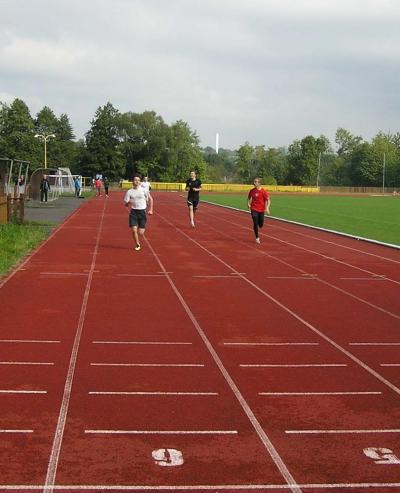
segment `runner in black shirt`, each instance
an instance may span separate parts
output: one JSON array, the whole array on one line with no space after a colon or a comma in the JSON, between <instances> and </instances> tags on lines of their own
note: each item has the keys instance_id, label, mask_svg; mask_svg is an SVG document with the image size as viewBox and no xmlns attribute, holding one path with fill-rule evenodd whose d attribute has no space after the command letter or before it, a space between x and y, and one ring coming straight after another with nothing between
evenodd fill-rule
<instances>
[{"instance_id":1,"label":"runner in black shirt","mask_svg":"<svg viewBox=\"0 0 400 493\"><path fill-rule=\"evenodd\" d=\"M188 193L187 201L189 209L189 215L191 226L195 228L194 220L194 216L198 206L199 200L199 193L201 189L201 182L198 178L197 180L195 171L190 172L190 178L186 182L186 190Z\"/></svg>"}]
</instances>

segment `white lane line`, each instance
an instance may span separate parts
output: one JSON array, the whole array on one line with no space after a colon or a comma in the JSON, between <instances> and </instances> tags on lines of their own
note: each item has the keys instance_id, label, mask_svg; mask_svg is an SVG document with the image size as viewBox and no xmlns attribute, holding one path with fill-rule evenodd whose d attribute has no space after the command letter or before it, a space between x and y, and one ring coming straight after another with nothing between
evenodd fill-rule
<instances>
[{"instance_id":1,"label":"white lane line","mask_svg":"<svg viewBox=\"0 0 400 493\"><path fill-rule=\"evenodd\" d=\"M94 366L100 366L123 367L203 367L206 365L202 364L176 364L142 363L92 363L89 365Z\"/></svg>"},{"instance_id":2,"label":"white lane line","mask_svg":"<svg viewBox=\"0 0 400 493\"><path fill-rule=\"evenodd\" d=\"M349 365L345 364L241 364L238 366L245 368L298 368L321 367L346 367Z\"/></svg>"},{"instance_id":3,"label":"white lane line","mask_svg":"<svg viewBox=\"0 0 400 493\"><path fill-rule=\"evenodd\" d=\"M22 390L14 390L10 389L12 390L0 390L0 394L47 394L47 391L40 391Z\"/></svg>"},{"instance_id":4,"label":"white lane line","mask_svg":"<svg viewBox=\"0 0 400 493\"><path fill-rule=\"evenodd\" d=\"M240 279L240 276L224 275L194 275L193 278L199 278L212 279L217 278L234 279Z\"/></svg>"},{"instance_id":5,"label":"white lane line","mask_svg":"<svg viewBox=\"0 0 400 493\"><path fill-rule=\"evenodd\" d=\"M396 363L392 363L394 364L380 364L380 366L385 367L400 367L400 364Z\"/></svg>"},{"instance_id":6,"label":"white lane line","mask_svg":"<svg viewBox=\"0 0 400 493\"><path fill-rule=\"evenodd\" d=\"M23 340L7 339L3 339L5 340L0 340L0 343L37 343L52 344L61 343L61 341L53 340Z\"/></svg>"},{"instance_id":7,"label":"white lane line","mask_svg":"<svg viewBox=\"0 0 400 493\"><path fill-rule=\"evenodd\" d=\"M102 230L106 206L106 201L104 203L100 221L98 228L96 241L89 272L88 274L75 336L68 368L59 414L56 427L50 456L48 466L45 483L46 490L50 493L53 491L57 472L58 464L67 417L71 394L75 370L78 354L89 297L91 287L92 283Z\"/></svg>"},{"instance_id":8,"label":"white lane line","mask_svg":"<svg viewBox=\"0 0 400 493\"><path fill-rule=\"evenodd\" d=\"M243 281L248 284L283 310L308 328L314 333L351 359L353 361L378 380L397 394L400 395L400 388L392 383L382 375L377 372L365 363L318 329L295 312L268 293L259 286L246 277L242 276ZM165 222L173 227L184 236L222 264L229 268L234 272L239 272L233 267L195 240L173 224L168 221L163 217L159 215ZM329 283L323 283L329 286Z\"/></svg>"},{"instance_id":9,"label":"white lane line","mask_svg":"<svg viewBox=\"0 0 400 493\"><path fill-rule=\"evenodd\" d=\"M371 342L361 342L359 343L349 343L350 346L400 346L400 343L389 343Z\"/></svg>"},{"instance_id":10,"label":"white lane line","mask_svg":"<svg viewBox=\"0 0 400 493\"><path fill-rule=\"evenodd\" d=\"M27 429L26 430L20 429L22 430L14 429L0 429L0 433L15 434L21 434L32 433L35 431Z\"/></svg>"},{"instance_id":11,"label":"white lane line","mask_svg":"<svg viewBox=\"0 0 400 493\"><path fill-rule=\"evenodd\" d=\"M297 280L317 280L318 278L317 276L313 276L309 275L310 276L267 276L268 279L272 279Z\"/></svg>"},{"instance_id":12,"label":"white lane line","mask_svg":"<svg viewBox=\"0 0 400 493\"><path fill-rule=\"evenodd\" d=\"M286 430L285 433L288 434L355 434L388 433L400 433L400 429L378 429L380 430L374 429L350 429L348 430Z\"/></svg>"},{"instance_id":13,"label":"white lane line","mask_svg":"<svg viewBox=\"0 0 400 493\"><path fill-rule=\"evenodd\" d=\"M237 430L85 430L85 434L130 434L147 435L166 434L170 435L174 434L181 435L191 435L195 434L206 435L235 435L239 434Z\"/></svg>"},{"instance_id":14,"label":"white lane line","mask_svg":"<svg viewBox=\"0 0 400 493\"><path fill-rule=\"evenodd\" d=\"M220 371L226 382L236 398L265 448L274 462L287 484L295 485L289 489L294 493L301 493L301 489L297 485L294 478L273 444L253 412L234 381L225 367L222 361L194 315L192 311L170 276L167 273L167 279L172 289L193 325ZM166 269L148 239L145 236L145 240L149 248L160 267L162 271L166 272ZM166 222L178 230L174 225L161 216L160 217ZM228 266L230 270L239 273ZM190 239L189 235L185 235Z\"/></svg>"},{"instance_id":15,"label":"white lane line","mask_svg":"<svg viewBox=\"0 0 400 493\"><path fill-rule=\"evenodd\" d=\"M171 395L176 396L215 396L220 394L213 392L168 392L156 391L152 392L138 391L131 391L133 392L125 391L91 391L87 393L90 395L141 395L145 396L148 395L167 396Z\"/></svg>"},{"instance_id":16,"label":"white lane line","mask_svg":"<svg viewBox=\"0 0 400 493\"><path fill-rule=\"evenodd\" d=\"M163 274L117 274L117 277L165 277L165 275Z\"/></svg>"},{"instance_id":17,"label":"white lane line","mask_svg":"<svg viewBox=\"0 0 400 493\"><path fill-rule=\"evenodd\" d=\"M69 271L63 272L58 272L46 271L43 271L39 272L39 275L72 275L70 276L79 275L77 276L88 275L83 272L67 272Z\"/></svg>"},{"instance_id":18,"label":"white lane line","mask_svg":"<svg viewBox=\"0 0 400 493\"><path fill-rule=\"evenodd\" d=\"M94 341L91 343L96 344L122 344L143 345L191 345L194 343L188 342L172 342L150 341Z\"/></svg>"},{"instance_id":19,"label":"white lane line","mask_svg":"<svg viewBox=\"0 0 400 493\"><path fill-rule=\"evenodd\" d=\"M302 343L298 342L286 343L269 343L259 342L261 343L255 342L244 342L238 343L233 342L229 343L223 343L224 345L233 346L317 346L320 344L318 343Z\"/></svg>"},{"instance_id":20,"label":"white lane line","mask_svg":"<svg viewBox=\"0 0 400 493\"><path fill-rule=\"evenodd\" d=\"M12 361L0 361L0 365L20 365L37 366L35 365L42 366L40 365L47 366L54 365L54 363L48 362L30 362Z\"/></svg>"},{"instance_id":21,"label":"white lane line","mask_svg":"<svg viewBox=\"0 0 400 493\"><path fill-rule=\"evenodd\" d=\"M143 485L54 485L51 489L63 491L166 491L212 491L217 492L221 490L255 491L260 490L291 490L296 487L307 490L336 489L347 489L396 488L400 488L400 483L329 483L327 484L309 483L307 484L237 484L231 485L227 484L219 485L160 485L155 486ZM42 485L0 485L2 490L9 490L32 491L41 490L48 491L48 488Z\"/></svg>"},{"instance_id":22,"label":"white lane line","mask_svg":"<svg viewBox=\"0 0 400 493\"><path fill-rule=\"evenodd\" d=\"M265 396L329 396L350 395L381 395L383 392L371 392L368 391L364 392L352 392L347 392L259 392L258 395Z\"/></svg>"},{"instance_id":23,"label":"white lane line","mask_svg":"<svg viewBox=\"0 0 400 493\"><path fill-rule=\"evenodd\" d=\"M376 275L377 276L367 278L365 277L341 277L338 279L343 280L348 280L367 281L384 281L388 279L384 276L380 276Z\"/></svg>"}]
</instances>

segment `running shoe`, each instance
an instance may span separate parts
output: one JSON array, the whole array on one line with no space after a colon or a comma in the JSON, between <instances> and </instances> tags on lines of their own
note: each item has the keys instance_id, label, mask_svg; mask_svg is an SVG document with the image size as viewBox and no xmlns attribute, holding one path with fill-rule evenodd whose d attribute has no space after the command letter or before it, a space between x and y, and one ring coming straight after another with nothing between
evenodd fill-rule
<instances>
[{"instance_id":1,"label":"running shoe","mask_svg":"<svg viewBox=\"0 0 400 493\"><path fill-rule=\"evenodd\" d=\"M260 244L261 243L260 238L256 238L256 240L255 240L257 244Z\"/></svg>"},{"instance_id":2,"label":"running shoe","mask_svg":"<svg viewBox=\"0 0 400 493\"><path fill-rule=\"evenodd\" d=\"M135 251L140 251L141 249L141 248L140 244L137 244L134 248Z\"/></svg>"}]
</instances>

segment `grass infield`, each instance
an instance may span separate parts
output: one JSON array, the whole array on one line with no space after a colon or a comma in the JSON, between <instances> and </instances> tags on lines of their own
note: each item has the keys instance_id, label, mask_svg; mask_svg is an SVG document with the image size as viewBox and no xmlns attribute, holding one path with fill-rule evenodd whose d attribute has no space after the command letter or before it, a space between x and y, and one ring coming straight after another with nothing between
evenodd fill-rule
<instances>
[{"instance_id":1,"label":"grass infield","mask_svg":"<svg viewBox=\"0 0 400 493\"><path fill-rule=\"evenodd\" d=\"M47 223L27 222L21 225L12 223L4 225L0 225L0 276L9 271L16 263L20 261L23 256L27 254L46 238L54 225Z\"/></svg>"},{"instance_id":2,"label":"grass infield","mask_svg":"<svg viewBox=\"0 0 400 493\"><path fill-rule=\"evenodd\" d=\"M393 244L400 245L400 197L384 196L364 196L360 197L348 196L316 195L279 195L271 194L271 215L276 217L295 221L380 241ZM247 210L247 195L203 193L201 196L203 200L208 200L216 203Z\"/></svg>"}]
</instances>

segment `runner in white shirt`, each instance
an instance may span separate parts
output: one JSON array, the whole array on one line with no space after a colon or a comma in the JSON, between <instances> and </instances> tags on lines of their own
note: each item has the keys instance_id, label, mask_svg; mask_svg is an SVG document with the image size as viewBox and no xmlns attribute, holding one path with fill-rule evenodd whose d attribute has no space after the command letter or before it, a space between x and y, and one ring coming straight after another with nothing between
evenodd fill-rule
<instances>
[{"instance_id":1,"label":"runner in white shirt","mask_svg":"<svg viewBox=\"0 0 400 493\"><path fill-rule=\"evenodd\" d=\"M126 207L130 207L129 226L131 228L134 242L134 250L139 251L141 247L139 239L139 235L143 236L144 235L147 218L146 213L147 206L149 203L149 215L153 215L153 200L149 192L141 187L141 180L139 176L135 175L132 182L133 187L126 192L124 200Z\"/></svg>"},{"instance_id":2,"label":"runner in white shirt","mask_svg":"<svg viewBox=\"0 0 400 493\"><path fill-rule=\"evenodd\" d=\"M143 181L141 183L141 187L147 191L148 192L150 192L151 188L151 184L148 180L148 178L147 176L143 176Z\"/></svg>"}]
</instances>

